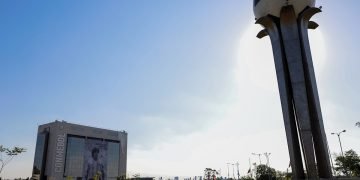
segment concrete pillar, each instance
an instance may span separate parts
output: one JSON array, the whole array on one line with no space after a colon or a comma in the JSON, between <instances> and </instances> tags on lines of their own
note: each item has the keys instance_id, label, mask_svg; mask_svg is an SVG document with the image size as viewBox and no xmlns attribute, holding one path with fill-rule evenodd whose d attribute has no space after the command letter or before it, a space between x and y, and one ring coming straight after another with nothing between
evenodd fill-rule
<instances>
[{"instance_id":1,"label":"concrete pillar","mask_svg":"<svg viewBox=\"0 0 360 180\"><path fill-rule=\"evenodd\" d=\"M285 127L292 170L294 179L316 179L321 178L330 179L332 176L327 144L323 123L315 77L307 31L309 27L314 29L318 26L315 22L309 21L312 16L321 10L317 8L307 8L298 16L296 15L293 6L284 6L281 10L280 17L266 16L258 19L256 23L261 24L265 29L258 34L259 39L269 34L272 44L275 64ZM305 163L306 171L306 176L303 165Z\"/></svg>"}]
</instances>

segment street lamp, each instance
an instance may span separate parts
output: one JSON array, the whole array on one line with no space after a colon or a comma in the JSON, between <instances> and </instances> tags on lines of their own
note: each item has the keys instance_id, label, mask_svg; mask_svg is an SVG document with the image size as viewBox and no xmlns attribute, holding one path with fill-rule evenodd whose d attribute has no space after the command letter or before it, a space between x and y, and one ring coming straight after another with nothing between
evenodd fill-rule
<instances>
[{"instance_id":1,"label":"street lamp","mask_svg":"<svg viewBox=\"0 0 360 180\"><path fill-rule=\"evenodd\" d=\"M235 180L234 167L235 164L232 164L233 170L233 176L234 180Z\"/></svg>"},{"instance_id":2,"label":"street lamp","mask_svg":"<svg viewBox=\"0 0 360 180\"><path fill-rule=\"evenodd\" d=\"M229 172L229 165L232 163L227 163L227 168L228 178L227 176L228 180L230 178L229 175L230 177Z\"/></svg>"},{"instance_id":3,"label":"street lamp","mask_svg":"<svg viewBox=\"0 0 360 180\"><path fill-rule=\"evenodd\" d=\"M346 132L346 130L343 130L343 131L336 133L331 133L331 135L337 135L338 137L339 142L342 155L343 156L344 156L341 142L340 135L342 133Z\"/></svg>"},{"instance_id":4,"label":"street lamp","mask_svg":"<svg viewBox=\"0 0 360 180\"><path fill-rule=\"evenodd\" d=\"M255 155L259 157L259 160L260 164L258 165L261 165L261 155L263 154L252 153L252 155Z\"/></svg>"},{"instance_id":5,"label":"street lamp","mask_svg":"<svg viewBox=\"0 0 360 180\"><path fill-rule=\"evenodd\" d=\"M266 165L269 166L269 157L271 154L272 153L265 152L264 155L265 156L267 161Z\"/></svg>"},{"instance_id":6,"label":"street lamp","mask_svg":"<svg viewBox=\"0 0 360 180\"><path fill-rule=\"evenodd\" d=\"M239 162L236 163L237 168L237 172L238 180L240 180L239 166Z\"/></svg>"}]
</instances>

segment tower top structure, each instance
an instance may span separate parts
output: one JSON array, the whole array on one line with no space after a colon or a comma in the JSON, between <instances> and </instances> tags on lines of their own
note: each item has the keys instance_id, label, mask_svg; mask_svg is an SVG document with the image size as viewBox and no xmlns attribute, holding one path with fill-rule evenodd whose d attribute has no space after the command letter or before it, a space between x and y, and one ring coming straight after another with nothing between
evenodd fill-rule
<instances>
[{"instance_id":1,"label":"tower top structure","mask_svg":"<svg viewBox=\"0 0 360 180\"><path fill-rule=\"evenodd\" d=\"M292 5L296 14L297 15L303 11L306 7L314 7L315 5L316 0L253 0L254 4L253 3L253 8L256 20L257 19L269 15L280 17L280 14L282 7L290 5Z\"/></svg>"}]
</instances>

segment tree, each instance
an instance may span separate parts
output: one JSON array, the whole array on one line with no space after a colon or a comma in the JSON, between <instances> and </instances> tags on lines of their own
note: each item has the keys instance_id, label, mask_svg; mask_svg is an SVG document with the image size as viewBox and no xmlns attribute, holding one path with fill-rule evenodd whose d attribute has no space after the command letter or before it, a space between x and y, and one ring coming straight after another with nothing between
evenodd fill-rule
<instances>
[{"instance_id":1,"label":"tree","mask_svg":"<svg viewBox=\"0 0 360 180\"><path fill-rule=\"evenodd\" d=\"M248 175L245 176L243 176L239 179L242 180L253 180L255 179Z\"/></svg>"},{"instance_id":2,"label":"tree","mask_svg":"<svg viewBox=\"0 0 360 180\"><path fill-rule=\"evenodd\" d=\"M346 151L344 156L337 156L335 160L336 163L334 164L338 167L335 167L335 170L338 172L343 174L347 176L360 176L360 158L357 153L353 150L352 149L348 151Z\"/></svg>"},{"instance_id":3,"label":"tree","mask_svg":"<svg viewBox=\"0 0 360 180\"><path fill-rule=\"evenodd\" d=\"M10 162L15 156L20 154L24 152L26 152L26 150L25 148L17 147L11 148L13 149L3 147L3 145L0 145L0 175L6 165L10 163Z\"/></svg>"},{"instance_id":4,"label":"tree","mask_svg":"<svg viewBox=\"0 0 360 180\"><path fill-rule=\"evenodd\" d=\"M255 179L262 180L267 180L272 179L270 180L276 179L276 171L275 169L270 167L266 165L260 164L262 165L258 165L256 169L256 176L257 178Z\"/></svg>"},{"instance_id":5,"label":"tree","mask_svg":"<svg viewBox=\"0 0 360 180\"><path fill-rule=\"evenodd\" d=\"M137 173L133 175L133 178L136 179L140 178L140 173Z\"/></svg>"},{"instance_id":6,"label":"tree","mask_svg":"<svg viewBox=\"0 0 360 180\"><path fill-rule=\"evenodd\" d=\"M286 179L289 178L290 180L290 177L288 177L288 173L287 172L277 171L276 172L276 179L278 180L282 179Z\"/></svg>"},{"instance_id":7,"label":"tree","mask_svg":"<svg viewBox=\"0 0 360 180\"><path fill-rule=\"evenodd\" d=\"M358 122L354 125L360 127L360 122Z\"/></svg>"},{"instance_id":8,"label":"tree","mask_svg":"<svg viewBox=\"0 0 360 180\"><path fill-rule=\"evenodd\" d=\"M215 169L207 168L204 170L204 179L207 180L212 180L216 179L218 174L219 174Z\"/></svg>"}]
</instances>

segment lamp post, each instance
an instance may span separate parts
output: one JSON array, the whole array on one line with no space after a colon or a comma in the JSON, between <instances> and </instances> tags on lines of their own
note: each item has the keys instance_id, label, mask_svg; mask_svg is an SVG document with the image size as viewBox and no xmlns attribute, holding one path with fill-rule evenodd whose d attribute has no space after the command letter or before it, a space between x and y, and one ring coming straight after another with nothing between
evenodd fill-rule
<instances>
[{"instance_id":1,"label":"lamp post","mask_svg":"<svg viewBox=\"0 0 360 180\"><path fill-rule=\"evenodd\" d=\"M251 165L251 158L249 158L249 166L248 175L250 172L251 178L253 177L253 173Z\"/></svg>"},{"instance_id":2,"label":"lamp post","mask_svg":"<svg viewBox=\"0 0 360 180\"><path fill-rule=\"evenodd\" d=\"M236 163L237 167L237 172L238 180L240 180L239 166L239 162Z\"/></svg>"},{"instance_id":3,"label":"lamp post","mask_svg":"<svg viewBox=\"0 0 360 180\"><path fill-rule=\"evenodd\" d=\"M267 170L268 172L266 173L270 173L268 175L270 176L268 176L270 180L272 176L271 177L271 173L269 163L269 156L272 154L268 152L265 152L264 155L265 156L267 161L266 164L266 165L268 169Z\"/></svg>"},{"instance_id":4,"label":"lamp post","mask_svg":"<svg viewBox=\"0 0 360 180\"><path fill-rule=\"evenodd\" d=\"M227 168L228 178L227 176L228 180L230 178L229 175L230 177L229 172L229 165L232 163L227 163Z\"/></svg>"},{"instance_id":5,"label":"lamp post","mask_svg":"<svg viewBox=\"0 0 360 180\"><path fill-rule=\"evenodd\" d=\"M270 161L269 163L269 157L271 154L272 153L265 152L264 155L265 156L267 161L266 165L269 166Z\"/></svg>"},{"instance_id":6,"label":"lamp post","mask_svg":"<svg viewBox=\"0 0 360 180\"><path fill-rule=\"evenodd\" d=\"M233 179L235 180L234 165L236 164L232 164L233 174Z\"/></svg>"},{"instance_id":7,"label":"lamp post","mask_svg":"<svg viewBox=\"0 0 360 180\"><path fill-rule=\"evenodd\" d=\"M342 155L343 157L344 155L342 147L341 138L340 137L341 133L343 133L347 131L345 130L342 131L337 133L331 133L331 135L337 135L338 137L340 147Z\"/></svg>"},{"instance_id":8,"label":"lamp post","mask_svg":"<svg viewBox=\"0 0 360 180\"><path fill-rule=\"evenodd\" d=\"M261 165L261 155L263 154L252 153L252 155L255 155L259 157L259 162L260 164L258 165Z\"/></svg>"}]
</instances>

